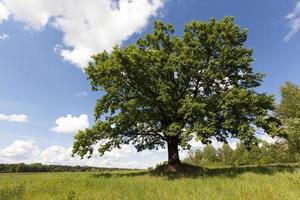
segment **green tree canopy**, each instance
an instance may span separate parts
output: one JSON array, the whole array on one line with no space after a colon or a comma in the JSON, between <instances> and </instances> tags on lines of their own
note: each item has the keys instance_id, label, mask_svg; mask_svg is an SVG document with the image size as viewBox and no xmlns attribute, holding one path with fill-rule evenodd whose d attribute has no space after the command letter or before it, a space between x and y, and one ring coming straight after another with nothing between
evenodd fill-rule
<instances>
[{"instance_id":1,"label":"green tree canopy","mask_svg":"<svg viewBox=\"0 0 300 200\"><path fill-rule=\"evenodd\" d=\"M276 110L278 116L282 121L284 129L284 131L287 136L288 141L292 151L300 153L300 87L291 83L287 82L284 86L281 87L281 93L282 97L281 101Z\"/></svg>"},{"instance_id":2,"label":"green tree canopy","mask_svg":"<svg viewBox=\"0 0 300 200\"><path fill-rule=\"evenodd\" d=\"M133 144L140 151L147 149L168 148L169 165L175 165L180 163L177 147L190 148L189 142L194 138L204 143L210 143L211 139L215 138L219 141L223 142L230 138L238 138L247 145L251 144L256 142L255 131L257 127L261 128L270 133L276 130L277 124L276 119L268 115L273 108L273 97L266 94L257 93L254 89L260 85L263 77L261 73L254 73L251 66L253 61L252 50L245 47L248 32L235 24L233 17L226 17L219 21L212 19L207 22L193 21L185 25L182 37L176 36L172 25L156 21L154 25L154 30L152 34L147 34L134 44L121 48L117 46L109 53L105 52L95 55L85 70L94 92L101 90L107 92L96 102L95 113L95 124L91 128L79 132L75 137L73 152L83 157L87 154L92 154L95 144L102 141L98 150L102 154L115 148L120 148L120 144Z\"/></svg>"}]
</instances>

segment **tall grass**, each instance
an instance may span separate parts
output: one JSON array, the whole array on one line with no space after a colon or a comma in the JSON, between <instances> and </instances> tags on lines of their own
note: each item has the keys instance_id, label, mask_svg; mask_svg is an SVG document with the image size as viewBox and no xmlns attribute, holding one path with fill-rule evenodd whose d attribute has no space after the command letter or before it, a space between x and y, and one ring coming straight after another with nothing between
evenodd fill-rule
<instances>
[{"instance_id":1,"label":"tall grass","mask_svg":"<svg viewBox=\"0 0 300 200\"><path fill-rule=\"evenodd\" d=\"M22 199L25 191L25 187L22 185L18 185L20 186L5 187L1 188L0 191L0 200L17 200Z\"/></svg>"},{"instance_id":2,"label":"tall grass","mask_svg":"<svg viewBox=\"0 0 300 200\"><path fill-rule=\"evenodd\" d=\"M86 200L112 200L125 199L132 200L136 199L143 200L191 200L195 199L212 200L245 200L300 200L300 170L298 166L253 167L235 168L224 168L204 169L193 177L189 174L185 176L170 176L162 173L162 176L144 171L122 171L99 173L87 172L65 173L15 174L0 175L0 200L18 199L23 200Z\"/></svg>"}]
</instances>

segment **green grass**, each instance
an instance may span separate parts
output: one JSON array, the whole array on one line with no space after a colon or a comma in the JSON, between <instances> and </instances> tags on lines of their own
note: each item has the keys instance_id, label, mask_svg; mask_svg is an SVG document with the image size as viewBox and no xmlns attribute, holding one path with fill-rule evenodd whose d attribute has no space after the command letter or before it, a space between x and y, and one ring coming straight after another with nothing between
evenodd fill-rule
<instances>
[{"instance_id":1,"label":"green grass","mask_svg":"<svg viewBox=\"0 0 300 200\"><path fill-rule=\"evenodd\" d=\"M234 168L202 168L189 166L177 173L166 172L163 165L150 173L146 171L122 171L95 173L91 172L52 173L6 174L0 175L0 200L20 199L29 200L55 200L72 199L89 200L96 199L103 200L110 199L115 200L119 199L138 200L147 199L171 200L216 199L229 199L270 200L274 199L283 200L300 200L300 168L296 165L278 165L274 166L253 166Z\"/></svg>"}]
</instances>

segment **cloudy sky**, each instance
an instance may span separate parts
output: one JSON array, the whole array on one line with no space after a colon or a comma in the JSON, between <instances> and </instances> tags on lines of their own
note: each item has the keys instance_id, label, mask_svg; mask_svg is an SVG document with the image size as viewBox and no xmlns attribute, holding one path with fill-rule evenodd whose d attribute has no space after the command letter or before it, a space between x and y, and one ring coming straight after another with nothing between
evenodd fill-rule
<instances>
[{"instance_id":1,"label":"cloudy sky","mask_svg":"<svg viewBox=\"0 0 300 200\"><path fill-rule=\"evenodd\" d=\"M255 50L254 56L256 60L253 65L255 71L262 72L267 75L260 91L274 94L278 102L280 97L279 88L286 80L300 85L300 1L294 0L244 0L130 0L43 0L0 0L0 163L29 162L36 162L60 164L125 167L148 167L167 158L166 151L162 150L138 153L130 146L124 146L122 150L113 151L100 158L96 155L90 160L69 157L75 131L91 126L93 122L93 109L96 99L100 97L103 93L92 93L85 75L82 70L92 54L105 50L109 51L116 44L123 46L127 45L151 30L153 20L159 19L174 25L180 36L184 24L192 20L207 20L213 16L219 19L227 15L235 16L237 24L250 30L247 45ZM202 147L201 144L194 142L194 146ZM271 141L269 137L263 136L266 140ZM222 145L215 142L215 146Z\"/></svg>"}]
</instances>

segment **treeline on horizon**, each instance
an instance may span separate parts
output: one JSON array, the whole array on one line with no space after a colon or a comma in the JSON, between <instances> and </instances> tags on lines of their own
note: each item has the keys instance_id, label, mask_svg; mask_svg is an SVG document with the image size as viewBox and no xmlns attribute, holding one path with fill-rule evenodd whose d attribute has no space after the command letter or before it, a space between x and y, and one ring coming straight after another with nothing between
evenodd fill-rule
<instances>
[{"instance_id":1,"label":"treeline on horizon","mask_svg":"<svg viewBox=\"0 0 300 200\"><path fill-rule=\"evenodd\" d=\"M15 164L0 164L0 173L12 173L31 172L84 172L91 171L100 172L105 171L124 170L129 170L131 169L119 168L111 168L97 167L81 166L77 166L57 165L44 165L40 163L27 164L23 163L19 163Z\"/></svg>"},{"instance_id":2,"label":"treeline on horizon","mask_svg":"<svg viewBox=\"0 0 300 200\"><path fill-rule=\"evenodd\" d=\"M228 144L224 144L221 148L215 148L211 145L206 145L203 149L199 149L190 151L188 157L184 161L185 163L197 165L212 166L233 166L254 165L267 164L290 163L300 162L300 154L296 153L289 146L287 141L279 141L271 144L264 142L259 145L253 145L250 149L241 143L239 143L235 149L231 148Z\"/></svg>"}]
</instances>

